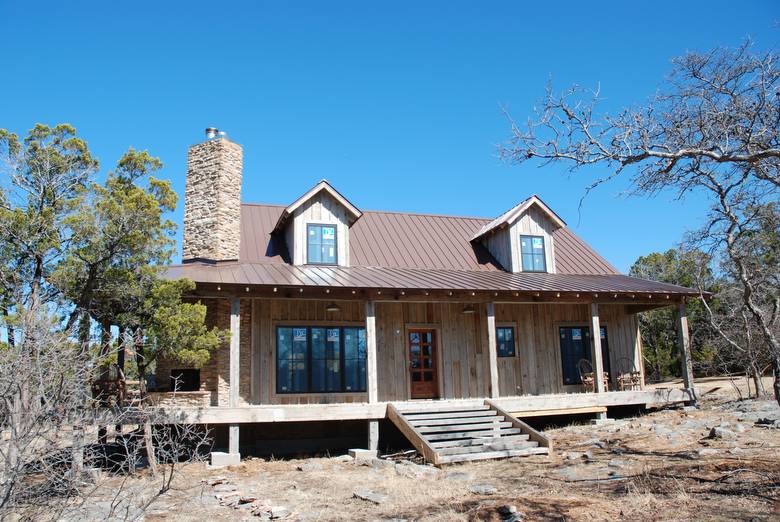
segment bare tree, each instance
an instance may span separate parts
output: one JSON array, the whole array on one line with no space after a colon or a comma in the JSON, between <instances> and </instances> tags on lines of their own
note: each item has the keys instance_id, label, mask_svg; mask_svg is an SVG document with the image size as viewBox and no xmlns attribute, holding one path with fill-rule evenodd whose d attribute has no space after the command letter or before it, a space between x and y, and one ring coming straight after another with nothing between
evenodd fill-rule
<instances>
[{"instance_id":1,"label":"bare tree","mask_svg":"<svg viewBox=\"0 0 780 522\"><path fill-rule=\"evenodd\" d=\"M754 236L760 224L757 213L780 200L780 72L776 65L777 56L772 52L760 55L753 52L747 43L735 50L718 48L708 53L690 53L673 60L673 71L657 94L643 106L625 109L617 115L599 114L600 90L589 91L576 86L557 96L550 87L535 116L522 126L511 120L512 139L500 149L504 158L517 163L537 159L544 165L554 162L567 162L572 170L595 165L608 166L610 174L596 178L587 188L586 193L605 182L625 173L630 176L631 193L641 195L653 195L671 189L679 199L693 193L705 195L711 204L706 223L698 235L705 250L721 265L728 265L736 283L740 286L741 305L756 333L772 355L775 372L774 394L780 404L780 341L777 332L780 309L780 291L776 285L777 277L750 260L743 250L747 238ZM766 281L774 281L776 286L766 286Z\"/></svg>"}]
</instances>

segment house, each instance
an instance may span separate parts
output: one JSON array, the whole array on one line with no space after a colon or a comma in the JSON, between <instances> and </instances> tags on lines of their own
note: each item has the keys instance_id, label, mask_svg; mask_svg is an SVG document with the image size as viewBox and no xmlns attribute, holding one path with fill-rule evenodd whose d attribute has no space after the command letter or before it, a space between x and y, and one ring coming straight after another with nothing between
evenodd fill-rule
<instances>
[{"instance_id":1,"label":"house","mask_svg":"<svg viewBox=\"0 0 780 522\"><path fill-rule=\"evenodd\" d=\"M197 284L192 297L207 305L209 322L231 330L231 338L202 369L186 368L172 361L159 361L156 370L157 386L178 388L160 392L159 403L176 411L179 419L228 427L229 453L236 457L258 423L357 421L366 423L369 450L377 448L379 420L389 419L430 462L440 463L549 451L550 439L523 423L524 416L590 412L604 417L607 407L694 401L684 300L699 294L692 289L624 276L576 235L540 197L530 196L494 219L363 210L323 179L288 205L241 203L242 147L209 128L206 140L189 148L182 263L167 270L168 278L187 277ZM682 389L646 389L636 313L663 306L679 307L685 385Z\"/></svg>"}]
</instances>

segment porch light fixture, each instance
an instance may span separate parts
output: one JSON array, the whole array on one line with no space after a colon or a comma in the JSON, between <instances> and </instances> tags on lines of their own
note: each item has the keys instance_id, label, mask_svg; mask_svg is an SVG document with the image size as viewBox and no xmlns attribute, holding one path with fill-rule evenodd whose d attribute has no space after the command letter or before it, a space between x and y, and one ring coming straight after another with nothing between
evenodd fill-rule
<instances>
[{"instance_id":1,"label":"porch light fixture","mask_svg":"<svg viewBox=\"0 0 780 522\"><path fill-rule=\"evenodd\" d=\"M333 312L333 313L341 311L340 307L334 302L330 302L325 308L326 312Z\"/></svg>"},{"instance_id":2,"label":"porch light fixture","mask_svg":"<svg viewBox=\"0 0 780 522\"><path fill-rule=\"evenodd\" d=\"M469 304L465 306L462 311L463 314L471 314L475 313L475 309L473 305Z\"/></svg>"}]
</instances>

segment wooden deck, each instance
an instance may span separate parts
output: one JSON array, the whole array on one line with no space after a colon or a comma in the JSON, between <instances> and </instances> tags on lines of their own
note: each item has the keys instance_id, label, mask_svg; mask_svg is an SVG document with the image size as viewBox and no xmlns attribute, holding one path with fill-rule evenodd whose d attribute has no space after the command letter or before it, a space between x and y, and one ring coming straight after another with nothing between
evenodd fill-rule
<instances>
[{"instance_id":1,"label":"wooden deck","mask_svg":"<svg viewBox=\"0 0 780 522\"><path fill-rule=\"evenodd\" d=\"M224 424L358 420L380 420L388 417L388 404L392 404L399 412L412 411L419 412L439 410L446 407L469 408L484 405L487 398L458 400L425 400L366 403L348 403L285 405L259 405L232 407L182 407L178 408L168 407L163 409L172 423ZM680 388L657 388L637 391L557 394L508 397L490 399L491 403L517 417L522 417L523 413L542 411L547 415L570 414L569 410L580 408L594 408L636 405L649 406L688 402L693 400L688 390Z\"/></svg>"}]
</instances>

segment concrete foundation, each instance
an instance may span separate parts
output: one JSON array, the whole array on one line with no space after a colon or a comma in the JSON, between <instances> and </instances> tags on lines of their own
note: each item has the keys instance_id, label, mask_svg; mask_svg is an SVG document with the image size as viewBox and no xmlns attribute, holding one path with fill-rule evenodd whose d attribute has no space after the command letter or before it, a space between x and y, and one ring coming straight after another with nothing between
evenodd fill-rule
<instances>
[{"instance_id":1,"label":"concrete foundation","mask_svg":"<svg viewBox=\"0 0 780 522\"><path fill-rule=\"evenodd\" d=\"M211 456L211 468L218 468L237 465L240 465L241 461L240 453L212 452L210 456Z\"/></svg>"}]
</instances>

